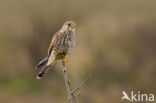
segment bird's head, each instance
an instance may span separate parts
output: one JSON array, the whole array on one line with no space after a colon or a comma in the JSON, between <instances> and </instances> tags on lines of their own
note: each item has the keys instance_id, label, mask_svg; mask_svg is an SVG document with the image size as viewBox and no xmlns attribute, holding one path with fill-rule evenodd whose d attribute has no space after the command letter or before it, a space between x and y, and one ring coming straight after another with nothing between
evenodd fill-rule
<instances>
[{"instance_id":1,"label":"bird's head","mask_svg":"<svg viewBox=\"0 0 156 103\"><path fill-rule=\"evenodd\" d=\"M72 21L68 21L64 23L61 30L66 31L76 32L75 31L76 27L76 23Z\"/></svg>"}]
</instances>

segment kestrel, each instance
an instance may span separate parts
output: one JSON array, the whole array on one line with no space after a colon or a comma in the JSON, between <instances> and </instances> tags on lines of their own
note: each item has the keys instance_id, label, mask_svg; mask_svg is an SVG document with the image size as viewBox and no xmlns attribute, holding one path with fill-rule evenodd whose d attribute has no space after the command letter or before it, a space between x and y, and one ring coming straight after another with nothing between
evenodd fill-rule
<instances>
[{"instance_id":1,"label":"kestrel","mask_svg":"<svg viewBox=\"0 0 156 103\"><path fill-rule=\"evenodd\" d=\"M75 44L75 32L76 26L75 22L71 21L66 21L68 22L65 22L60 30L57 33L56 32L52 38L51 43L48 50L48 54L46 58L39 62L36 67L37 69L41 67L42 66L44 66L39 73L37 77L37 79L41 79L47 72L52 65L54 65L54 62L58 60L63 60L63 64L67 63L66 62L66 56L71 53L73 48Z\"/></svg>"}]
</instances>

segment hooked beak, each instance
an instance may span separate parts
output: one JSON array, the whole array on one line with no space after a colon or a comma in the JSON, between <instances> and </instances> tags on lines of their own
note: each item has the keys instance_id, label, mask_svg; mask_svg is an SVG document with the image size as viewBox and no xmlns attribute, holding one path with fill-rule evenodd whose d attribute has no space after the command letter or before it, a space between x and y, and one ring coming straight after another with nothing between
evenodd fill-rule
<instances>
[{"instance_id":1,"label":"hooked beak","mask_svg":"<svg viewBox=\"0 0 156 103\"><path fill-rule=\"evenodd\" d=\"M73 29L77 28L73 25L71 25L71 28Z\"/></svg>"}]
</instances>

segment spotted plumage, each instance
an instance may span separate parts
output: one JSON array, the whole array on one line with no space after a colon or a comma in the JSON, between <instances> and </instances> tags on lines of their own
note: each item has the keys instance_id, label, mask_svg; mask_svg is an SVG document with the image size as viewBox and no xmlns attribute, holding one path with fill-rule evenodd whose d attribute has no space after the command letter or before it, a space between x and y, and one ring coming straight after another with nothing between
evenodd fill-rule
<instances>
[{"instance_id":1,"label":"spotted plumage","mask_svg":"<svg viewBox=\"0 0 156 103\"><path fill-rule=\"evenodd\" d=\"M37 77L39 79L41 79L46 73L53 64L54 66L54 62L57 60L63 60L65 64L66 59L65 57L72 52L73 47L74 49L75 41L75 29L76 25L75 22L71 21L66 21L68 22L65 22L60 30L56 33L54 35L51 41L51 43L48 50L48 56L44 59L36 66L37 68L37 69L42 66L44 65L44 66L39 73Z\"/></svg>"}]
</instances>

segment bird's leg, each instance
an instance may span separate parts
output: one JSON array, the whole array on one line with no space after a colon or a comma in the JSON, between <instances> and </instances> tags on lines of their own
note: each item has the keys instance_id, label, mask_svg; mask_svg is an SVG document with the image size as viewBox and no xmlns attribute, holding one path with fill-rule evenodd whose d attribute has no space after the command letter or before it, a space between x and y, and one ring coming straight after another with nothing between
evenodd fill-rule
<instances>
[{"instance_id":1,"label":"bird's leg","mask_svg":"<svg viewBox=\"0 0 156 103\"><path fill-rule=\"evenodd\" d=\"M66 57L64 56L63 63L65 66L66 62Z\"/></svg>"},{"instance_id":2,"label":"bird's leg","mask_svg":"<svg viewBox=\"0 0 156 103\"><path fill-rule=\"evenodd\" d=\"M60 57L60 58L64 60L62 61L64 66L66 63L66 59L65 55L61 54Z\"/></svg>"}]
</instances>

